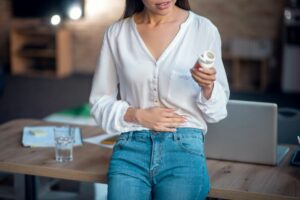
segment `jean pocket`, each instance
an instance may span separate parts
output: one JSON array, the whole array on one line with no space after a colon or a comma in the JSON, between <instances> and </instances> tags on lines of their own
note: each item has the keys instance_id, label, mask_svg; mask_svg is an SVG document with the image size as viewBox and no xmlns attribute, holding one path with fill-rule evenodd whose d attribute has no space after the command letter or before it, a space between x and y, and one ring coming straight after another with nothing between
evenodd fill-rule
<instances>
[{"instance_id":1,"label":"jean pocket","mask_svg":"<svg viewBox=\"0 0 300 200\"><path fill-rule=\"evenodd\" d=\"M125 145L127 141L128 140L124 137L120 136L116 141L114 145L113 150L114 151L122 149L123 145Z\"/></svg>"},{"instance_id":2,"label":"jean pocket","mask_svg":"<svg viewBox=\"0 0 300 200\"><path fill-rule=\"evenodd\" d=\"M181 149L185 151L186 152L202 156L204 156L204 151L203 142L201 138L197 137L183 137L178 140L177 141L177 142Z\"/></svg>"}]
</instances>

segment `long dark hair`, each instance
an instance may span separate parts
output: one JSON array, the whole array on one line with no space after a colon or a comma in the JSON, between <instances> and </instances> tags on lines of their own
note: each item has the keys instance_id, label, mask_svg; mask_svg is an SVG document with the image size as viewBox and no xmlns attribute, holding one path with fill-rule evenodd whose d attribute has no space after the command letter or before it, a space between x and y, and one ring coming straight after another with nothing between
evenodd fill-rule
<instances>
[{"instance_id":1,"label":"long dark hair","mask_svg":"<svg viewBox=\"0 0 300 200\"><path fill-rule=\"evenodd\" d=\"M126 0L125 10L124 13L123 18L131 17L134 14L140 12L144 9L144 5L142 1L143 0ZM188 0L177 0L175 5L176 5L181 8L185 10L190 10L190 5Z\"/></svg>"}]
</instances>

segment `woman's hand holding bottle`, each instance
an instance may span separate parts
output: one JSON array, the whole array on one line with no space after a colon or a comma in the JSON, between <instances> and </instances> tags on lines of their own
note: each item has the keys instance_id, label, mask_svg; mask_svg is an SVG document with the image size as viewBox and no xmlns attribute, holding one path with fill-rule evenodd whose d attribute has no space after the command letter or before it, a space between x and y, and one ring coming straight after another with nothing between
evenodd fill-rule
<instances>
[{"instance_id":1,"label":"woman's hand holding bottle","mask_svg":"<svg viewBox=\"0 0 300 200\"><path fill-rule=\"evenodd\" d=\"M203 90L204 98L209 99L212 93L213 88L214 86L214 82L216 79L216 71L214 67L213 68L215 58L214 53L210 51L205 51L199 58L195 65L190 71L193 78Z\"/></svg>"}]
</instances>

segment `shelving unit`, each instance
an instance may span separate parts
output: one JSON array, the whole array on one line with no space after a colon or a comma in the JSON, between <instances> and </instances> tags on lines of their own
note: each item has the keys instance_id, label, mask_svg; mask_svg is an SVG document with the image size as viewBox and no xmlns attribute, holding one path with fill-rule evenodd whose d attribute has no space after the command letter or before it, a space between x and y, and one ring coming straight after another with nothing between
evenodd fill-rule
<instances>
[{"instance_id":1,"label":"shelving unit","mask_svg":"<svg viewBox=\"0 0 300 200\"><path fill-rule=\"evenodd\" d=\"M225 66L229 81L230 88L236 91L257 91L264 92L268 87L269 83L270 61L273 55L273 41L269 39L261 38L250 38L236 37L227 42L224 49L222 49L222 58L225 63Z\"/></svg>"},{"instance_id":2,"label":"shelving unit","mask_svg":"<svg viewBox=\"0 0 300 200\"><path fill-rule=\"evenodd\" d=\"M11 48L11 73L14 75L33 75L37 76L48 75L52 76L63 77L68 75L72 72L71 57L71 48L70 33L67 29L60 27L56 28L52 27L34 26L36 27L17 28L13 28L11 32L10 42Z\"/></svg>"},{"instance_id":3,"label":"shelving unit","mask_svg":"<svg viewBox=\"0 0 300 200\"><path fill-rule=\"evenodd\" d=\"M236 91L260 91L262 92L266 90L268 83L269 59L267 58L247 58L239 57L224 53L222 58L224 62L228 62L232 63L228 66L227 64L225 67L229 67L231 69L225 69L229 71L228 73L229 83L232 89ZM245 85L243 83L241 74L245 72L244 71L243 68L246 67L241 64L242 62L255 63L253 62L257 63L256 67L258 72L258 78L257 78L259 81L258 86L249 83ZM255 74L251 74L251 76L255 76Z\"/></svg>"},{"instance_id":4,"label":"shelving unit","mask_svg":"<svg viewBox=\"0 0 300 200\"><path fill-rule=\"evenodd\" d=\"M300 80L299 76L300 72L300 37L299 39L300 31L300 8L285 8L285 14L283 30L283 35L282 44L283 48L282 77L281 84L283 92L300 92Z\"/></svg>"}]
</instances>

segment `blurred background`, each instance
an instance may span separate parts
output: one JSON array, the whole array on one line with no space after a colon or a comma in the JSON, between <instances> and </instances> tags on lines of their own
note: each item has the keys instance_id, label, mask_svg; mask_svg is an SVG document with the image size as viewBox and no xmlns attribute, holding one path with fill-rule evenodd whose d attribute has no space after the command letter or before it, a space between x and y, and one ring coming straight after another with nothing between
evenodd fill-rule
<instances>
[{"instance_id":1,"label":"blurred background","mask_svg":"<svg viewBox=\"0 0 300 200\"><path fill-rule=\"evenodd\" d=\"M93 74L96 66L104 32L108 26L121 17L124 7L125 0L50 0L46 1L30 0L0 0L0 123L16 118L43 118L53 113L87 103ZM223 60L226 68L231 90L231 99L239 99L276 102L280 107L300 108L300 21L299 0L233 0L229 1L213 0L191 0L190 3L193 11L210 19L219 29L222 39Z\"/></svg>"}]
</instances>

